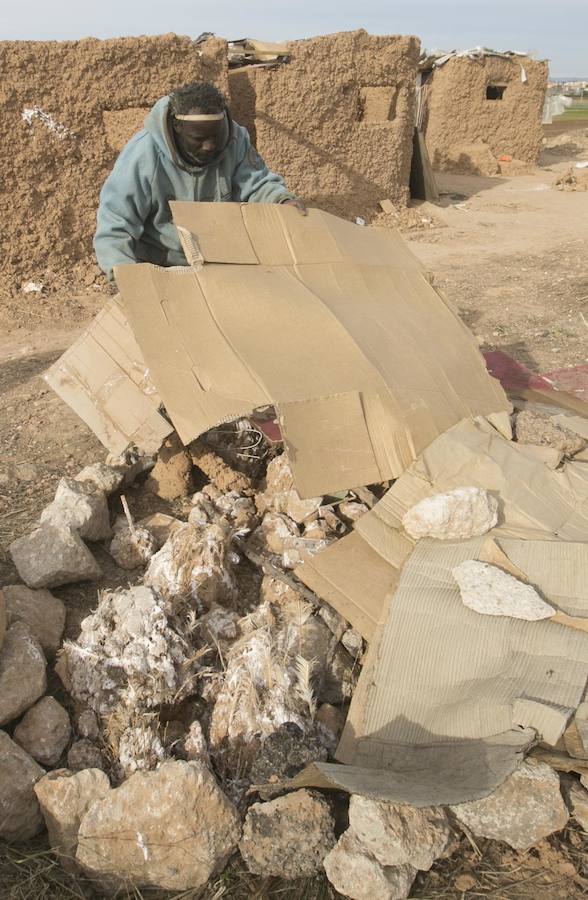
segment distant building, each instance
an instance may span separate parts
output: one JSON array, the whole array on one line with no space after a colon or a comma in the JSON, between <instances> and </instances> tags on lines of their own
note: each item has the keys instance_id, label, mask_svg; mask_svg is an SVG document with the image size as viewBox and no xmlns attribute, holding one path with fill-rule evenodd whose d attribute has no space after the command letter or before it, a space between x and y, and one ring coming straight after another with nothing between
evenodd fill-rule
<instances>
[{"instance_id":1,"label":"distant building","mask_svg":"<svg viewBox=\"0 0 588 900\"><path fill-rule=\"evenodd\" d=\"M514 51L494 51L483 47L465 51L423 54L420 64L420 81L417 118L424 135L429 156L434 170L492 174L498 173L498 160L504 156L530 164L537 163L542 141L541 118L547 82L548 65L546 61L537 61Z\"/></svg>"}]
</instances>

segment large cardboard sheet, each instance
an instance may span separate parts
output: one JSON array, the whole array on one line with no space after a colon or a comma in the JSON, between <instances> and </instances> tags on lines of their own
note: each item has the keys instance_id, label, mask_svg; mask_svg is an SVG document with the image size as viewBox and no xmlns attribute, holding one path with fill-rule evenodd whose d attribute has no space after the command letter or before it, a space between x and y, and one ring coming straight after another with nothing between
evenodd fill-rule
<instances>
[{"instance_id":1,"label":"large cardboard sheet","mask_svg":"<svg viewBox=\"0 0 588 900\"><path fill-rule=\"evenodd\" d=\"M397 232L363 228L313 209L307 217L284 205L172 203L174 218L194 266L190 269L162 269L149 265L120 266L114 271L131 325L168 414L185 444L209 428L266 404L277 405L297 488L305 498L399 476L435 438L464 417L481 414L502 416L510 407L502 388L487 372L473 336L434 289Z\"/></svg>"},{"instance_id":2,"label":"large cardboard sheet","mask_svg":"<svg viewBox=\"0 0 588 900\"><path fill-rule=\"evenodd\" d=\"M45 373L44 378L53 389L87 424L107 449L116 454L121 453L129 444L133 444L146 453L155 453L174 428L158 411L161 401L151 379L141 352L121 307L119 297L114 297L106 305L83 335Z\"/></svg>"}]
</instances>

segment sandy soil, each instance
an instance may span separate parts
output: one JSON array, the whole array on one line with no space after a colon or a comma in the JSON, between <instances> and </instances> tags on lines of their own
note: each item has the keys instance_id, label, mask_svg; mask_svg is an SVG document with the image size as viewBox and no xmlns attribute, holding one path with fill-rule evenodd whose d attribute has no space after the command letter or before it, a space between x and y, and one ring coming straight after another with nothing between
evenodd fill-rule
<instances>
[{"instance_id":1,"label":"sandy soil","mask_svg":"<svg viewBox=\"0 0 588 900\"><path fill-rule=\"evenodd\" d=\"M588 268L585 260L588 237L588 193L563 193L551 189L555 178L578 158L588 159L588 144L567 142L564 137L556 149L533 174L515 177L439 176L441 206L419 205L420 214L435 223L405 234L408 242L477 336L482 349L501 348L537 372L588 362ZM59 476L75 472L88 462L105 458L106 452L86 427L66 408L38 376L70 344L105 300L107 289L92 288L80 296L23 294L20 303L0 310L0 327L5 334L0 344L0 548L0 585L17 579L6 549L9 542L27 531L45 504L51 500ZM588 886L581 858L585 842L576 829L564 838L547 841L543 850L526 855L512 854L496 859L474 852L465 853L435 867L431 875L420 877L414 896L429 897L491 896L496 897L581 897ZM73 631L97 586L74 586L57 592L69 606L68 631ZM103 587L114 577L106 553L97 553L105 568ZM524 885L514 874L522 870ZM463 880L453 886L458 874Z\"/></svg>"}]
</instances>

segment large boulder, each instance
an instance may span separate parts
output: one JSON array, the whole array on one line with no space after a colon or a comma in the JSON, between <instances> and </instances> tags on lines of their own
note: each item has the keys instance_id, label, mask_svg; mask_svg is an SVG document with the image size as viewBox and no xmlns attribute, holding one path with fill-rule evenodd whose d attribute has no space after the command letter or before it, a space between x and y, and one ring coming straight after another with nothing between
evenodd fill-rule
<instances>
[{"instance_id":1,"label":"large boulder","mask_svg":"<svg viewBox=\"0 0 588 900\"><path fill-rule=\"evenodd\" d=\"M16 622L7 630L0 654L0 726L10 722L27 710L46 692L46 662L41 646L28 627L24 622Z\"/></svg>"},{"instance_id":2,"label":"large boulder","mask_svg":"<svg viewBox=\"0 0 588 900\"><path fill-rule=\"evenodd\" d=\"M16 540L8 548L20 577L31 588L55 587L69 583L86 580L95 580L101 576L101 569L94 557L76 532L70 528L44 523L30 534Z\"/></svg>"},{"instance_id":3,"label":"large boulder","mask_svg":"<svg viewBox=\"0 0 588 900\"><path fill-rule=\"evenodd\" d=\"M35 785L34 790L47 827L50 846L58 856L61 864L67 871L76 872L79 868L75 861L79 828L82 819L95 801L103 799L111 790L108 776L98 769L88 769L74 774L67 769L58 769L42 777Z\"/></svg>"},{"instance_id":4,"label":"large boulder","mask_svg":"<svg viewBox=\"0 0 588 900\"><path fill-rule=\"evenodd\" d=\"M407 900L409 893L417 873L416 869L409 865L394 867L385 867L364 850L352 832L348 830L341 837L336 845L324 860L324 867L329 881L339 893L354 900Z\"/></svg>"},{"instance_id":5,"label":"large boulder","mask_svg":"<svg viewBox=\"0 0 588 900\"><path fill-rule=\"evenodd\" d=\"M65 625L66 613L65 604L46 589L32 590L22 583L5 586L3 590L9 622L24 621L38 640L47 658L52 659L60 648Z\"/></svg>"},{"instance_id":6,"label":"large boulder","mask_svg":"<svg viewBox=\"0 0 588 900\"><path fill-rule=\"evenodd\" d=\"M328 802L318 793L304 789L296 791L266 803L254 803L248 811L239 845L240 851L249 871L255 874L269 875L289 879L312 876L319 871L325 857L335 844L334 823Z\"/></svg>"},{"instance_id":7,"label":"large boulder","mask_svg":"<svg viewBox=\"0 0 588 900\"><path fill-rule=\"evenodd\" d=\"M200 762L166 761L155 771L137 772L120 786L92 805L82 820L78 836L77 862L90 874L96 877L106 886L132 884L138 887L156 887L166 890L180 891L202 888L211 876L222 869L240 838L240 819L234 806L222 792L210 770Z\"/></svg>"},{"instance_id":8,"label":"large boulder","mask_svg":"<svg viewBox=\"0 0 588 900\"><path fill-rule=\"evenodd\" d=\"M43 769L20 747L4 732L0 730L0 838L9 841L26 841L39 832L44 824L37 800L34 793L34 785L45 774Z\"/></svg>"},{"instance_id":9,"label":"large boulder","mask_svg":"<svg viewBox=\"0 0 588 900\"><path fill-rule=\"evenodd\" d=\"M451 807L454 814L474 835L505 842L515 849L527 849L545 837L565 827L569 816L561 794L559 776L545 763L524 761L516 771L495 791L486 798L461 804Z\"/></svg>"},{"instance_id":10,"label":"large boulder","mask_svg":"<svg viewBox=\"0 0 588 900\"><path fill-rule=\"evenodd\" d=\"M57 763L70 740L71 728L69 717L65 709L52 697L47 696L38 701L34 706L29 709L15 729L13 737L16 742L38 762L45 766L52 766Z\"/></svg>"},{"instance_id":11,"label":"large boulder","mask_svg":"<svg viewBox=\"0 0 588 900\"><path fill-rule=\"evenodd\" d=\"M82 538L92 541L103 540L111 535L109 512L105 493L101 490L97 490L95 484L89 481L80 481L65 477L60 479L53 502L43 510L40 518L42 523L47 523L60 527L68 527L77 532Z\"/></svg>"}]
</instances>

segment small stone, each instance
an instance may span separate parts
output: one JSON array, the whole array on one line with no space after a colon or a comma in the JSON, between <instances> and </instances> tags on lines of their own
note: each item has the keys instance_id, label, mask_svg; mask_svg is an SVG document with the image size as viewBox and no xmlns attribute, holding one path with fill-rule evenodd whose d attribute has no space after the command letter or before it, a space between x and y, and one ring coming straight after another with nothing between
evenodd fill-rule
<instances>
[{"instance_id":1,"label":"small stone","mask_svg":"<svg viewBox=\"0 0 588 900\"><path fill-rule=\"evenodd\" d=\"M271 460L267 467L265 491L256 495L256 502L258 509L262 514L269 510L285 513L289 493L293 488L293 479L287 454L283 453Z\"/></svg>"},{"instance_id":2,"label":"small stone","mask_svg":"<svg viewBox=\"0 0 588 900\"><path fill-rule=\"evenodd\" d=\"M328 801L317 793L309 790L298 790L266 803L254 803L248 810L239 847L241 854L250 872L289 879L312 876L318 872L325 857L335 844L334 825Z\"/></svg>"},{"instance_id":3,"label":"small stone","mask_svg":"<svg viewBox=\"0 0 588 900\"><path fill-rule=\"evenodd\" d=\"M348 622L336 611L332 607L325 603L322 603L319 610L319 614L331 632L335 637L337 641L341 640L348 627Z\"/></svg>"},{"instance_id":4,"label":"small stone","mask_svg":"<svg viewBox=\"0 0 588 900\"><path fill-rule=\"evenodd\" d=\"M474 487L464 487L445 493L437 494L423 499L404 514L402 524L407 533L416 540L427 537L442 540L453 540L469 538L484 534L497 524L498 516L498 505L496 499L485 490Z\"/></svg>"},{"instance_id":5,"label":"small stone","mask_svg":"<svg viewBox=\"0 0 588 900\"><path fill-rule=\"evenodd\" d=\"M157 550L161 549L173 532L183 527L185 523L175 517L159 512L150 515L138 521L137 526L147 529L155 538Z\"/></svg>"},{"instance_id":6,"label":"small stone","mask_svg":"<svg viewBox=\"0 0 588 900\"><path fill-rule=\"evenodd\" d=\"M350 627L343 635L341 639L341 643L352 657L354 660L360 657L363 651L363 640L361 635L357 631Z\"/></svg>"},{"instance_id":7,"label":"small stone","mask_svg":"<svg viewBox=\"0 0 588 900\"><path fill-rule=\"evenodd\" d=\"M78 735L91 741L97 740L100 735L100 729L97 717L93 710L89 709L84 709L77 714L76 727Z\"/></svg>"},{"instance_id":8,"label":"small stone","mask_svg":"<svg viewBox=\"0 0 588 900\"><path fill-rule=\"evenodd\" d=\"M364 503L357 501L344 501L338 505L337 512L346 520L351 523L355 522L368 512L369 512L369 507Z\"/></svg>"},{"instance_id":9,"label":"small stone","mask_svg":"<svg viewBox=\"0 0 588 900\"><path fill-rule=\"evenodd\" d=\"M350 829L361 846L383 866L392 867L408 864L416 869L428 871L434 862L445 853L453 840L453 831L446 815L442 808L416 808L384 801L378 801L359 795L352 795L348 812Z\"/></svg>"},{"instance_id":10,"label":"small stone","mask_svg":"<svg viewBox=\"0 0 588 900\"><path fill-rule=\"evenodd\" d=\"M588 833L588 790L579 784L575 783L571 787L569 791L569 804L571 815L578 823L584 831Z\"/></svg>"},{"instance_id":11,"label":"small stone","mask_svg":"<svg viewBox=\"0 0 588 900\"><path fill-rule=\"evenodd\" d=\"M315 718L315 724L318 729L325 729L329 736L329 749L334 749L337 745L345 724L346 716L342 709L329 703L322 703L318 709Z\"/></svg>"},{"instance_id":12,"label":"small stone","mask_svg":"<svg viewBox=\"0 0 588 900\"><path fill-rule=\"evenodd\" d=\"M359 668L354 660L343 646L338 645L335 649L331 659L327 661L324 677L317 692L318 700L335 704L340 704L350 700L353 694L359 672Z\"/></svg>"},{"instance_id":13,"label":"small stone","mask_svg":"<svg viewBox=\"0 0 588 900\"><path fill-rule=\"evenodd\" d=\"M199 762L206 766L210 766L210 759L206 742L201 724L196 720L191 724L184 741L184 749L187 760Z\"/></svg>"},{"instance_id":14,"label":"small stone","mask_svg":"<svg viewBox=\"0 0 588 900\"><path fill-rule=\"evenodd\" d=\"M236 640L240 634L240 616L234 611L220 606L216 606L199 618L198 623L198 627L203 640L214 648L220 644Z\"/></svg>"},{"instance_id":15,"label":"small stone","mask_svg":"<svg viewBox=\"0 0 588 900\"><path fill-rule=\"evenodd\" d=\"M253 783L261 785L277 780L284 781L295 775L311 762L328 760L328 752L326 744L317 728L305 732L293 722L288 722L279 726L276 731L265 738L253 761L251 769L251 779Z\"/></svg>"},{"instance_id":16,"label":"small stone","mask_svg":"<svg viewBox=\"0 0 588 900\"><path fill-rule=\"evenodd\" d=\"M45 766L52 766L57 763L69 741L71 734L71 728L68 714L64 708L52 697L47 696L38 701L34 706L29 709L15 729L13 737L16 742L38 762Z\"/></svg>"},{"instance_id":17,"label":"small stone","mask_svg":"<svg viewBox=\"0 0 588 900\"><path fill-rule=\"evenodd\" d=\"M46 692L46 661L40 644L24 622L16 622L8 628L0 654L0 726L10 722L27 710Z\"/></svg>"},{"instance_id":18,"label":"small stone","mask_svg":"<svg viewBox=\"0 0 588 900\"><path fill-rule=\"evenodd\" d=\"M559 777L550 767L543 763L533 764L525 760L514 773L495 791L486 798L450 807L457 819L478 836L506 842L515 849L525 850L549 835L565 827L569 816L561 795Z\"/></svg>"},{"instance_id":19,"label":"small stone","mask_svg":"<svg viewBox=\"0 0 588 900\"><path fill-rule=\"evenodd\" d=\"M163 499L171 500L186 496L192 491L192 459L175 433L166 439L159 451L157 460L145 485L146 489L156 494Z\"/></svg>"},{"instance_id":20,"label":"small stone","mask_svg":"<svg viewBox=\"0 0 588 900\"><path fill-rule=\"evenodd\" d=\"M109 551L117 565L126 570L131 570L147 564L158 548L156 539L146 528L136 525L132 533L129 528L117 530L109 546Z\"/></svg>"},{"instance_id":21,"label":"small stone","mask_svg":"<svg viewBox=\"0 0 588 900\"><path fill-rule=\"evenodd\" d=\"M298 524L300 524L307 521L312 518L316 518L323 501L323 497L316 497L303 500L294 488L288 492L285 513Z\"/></svg>"},{"instance_id":22,"label":"small stone","mask_svg":"<svg viewBox=\"0 0 588 900\"><path fill-rule=\"evenodd\" d=\"M464 605L478 613L494 616L505 616L532 621L548 618L554 615L555 609L545 602L531 585L526 584L495 566L475 560L467 560L452 570L452 574L458 585Z\"/></svg>"},{"instance_id":23,"label":"small stone","mask_svg":"<svg viewBox=\"0 0 588 900\"><path fill-rule=\"evenodd\" d=\"M60 647L65 626L66 612L65 604L46 589L33 590L24 585L15 584L4 587L3 591L9 622L22 621L26 623L39 642L48 659L53 659Z\"/></svg>"},{"instance_id":24,"label":"small stone","mask_svg":"<svg viewBox=\"0 0 588 900\"><path fill-rule=\"evenodd\" d=\"M98 491L102 491L108 496L120 488L123 482L125 473L124 468L120 467L118 468L98 462L84 467L75 477L76 481L92 483Z\"/></svg>"},{"instance_id":25,"label":"small stone","mask_svg":"<svg viewBox=\"0 0 588 900\"><path fill-rule=\"evenodd\" d=\"M104 761L101 752L97 746L87 739L80 739L72 744L67 755L67 767L74 772L79 772L86 769L98 769L105 770Z\"/></svg>"},{"instance_id":26,"label":"small stone","mask_svg":"<svg viewBox=\"0 0 588 900\"><path fill-rule=\"evenodd\" d=\"M43 524L31 534L16 540L8 548L20 577L31 588L55 587L72 582L98 579L102 573L98 564L77 533L71 529L47 524Z\"/></svg>"},{"instance_id":27,"label":"small stone","mask_svg":"<svg viewBox=\"0 0 588 900\"><path fill-rule=\"evenodd\" d=\"M222 869L236 846L240 836L240 819L234 806L223 793L209 769L198 762L165 761L155 771L137 772L120 786L93 803L82 820L78 836L77 860L87 872L106 885L124 885L130 883L136 888L153 887L173 891L195 890L203 887L211 876Z\"/></svg>"},{"instance_id":28,"label":"small stone","mask_svg":"<svg viewBox=\"0 0 588 900\"><path fill-rule=\"evenodd\" d=\"M34 789L47 827L50 847L58 856L60 863L65 870L74 873L80 870L75 860L80 822L95 801L103 799L111 789L108 777L103 771L96 769L86 769L77 773L73 773L67 769L58 769L42 777L35 785Z\"/></svg>"},{"instance_id":29,"label":"small stone","mask_svg":"<svg viewBox=\"0 0 588 900\"><path fill-rule=\"evenodd\" d=\"M92 482L75 480L70 478L61 478L57 488L54 501L42 512L40 522L50 524L59 527L70 528L78 533L80 537L90 541L97 541L107 538L111 535L109 512L105 493L97 489Z\"/></svg>"},{"instance_id":30,"label":"small stone","mask_svg":"<svg viewBox=\"0 0 588 900\"><path fill-rule=\"evenodd\" d=\"M384 867L364 851L351 832L347 831L341 837L333 849L324 859L324 867L329 881L339 893L354 900L407 900L418 870L409 865L394 867Z\"/></svg>"},{"instance_id":31,"label":"small stone","mask_svg":"<svg viewBox=\"0 0 588 900\"><path fill-rule=\"evenodd\" d=\"M5 732L0 730L0 838L9 841L25 841L33 837L42 829L43 821L34 790L34 785L46 772L20 747Z\"/></svg>"},{"instance_id":32,"label":"small stone","mask_svg":"<svg viewBox=\"0 0 588 900\"><path fill-rule=\"evenodd\" d=\"M553 417L548 414L534 409L526 408L519 412L515 421L515 430L516 438L519 443L551 447L558 450L566 456L572 456L586 447L587 441L574 431L554 422Z\"/></svg>"},{"instance_id":33,"label":"small stone","mask_svg":"<svg viewBox=\"0 0 588 900\"><path fill-rule=\"evenodd\" d=\"M7 625L7 615L5 593L1 588L0 591L0 650L3 643Z\"/></svg>"}]
</instances>

